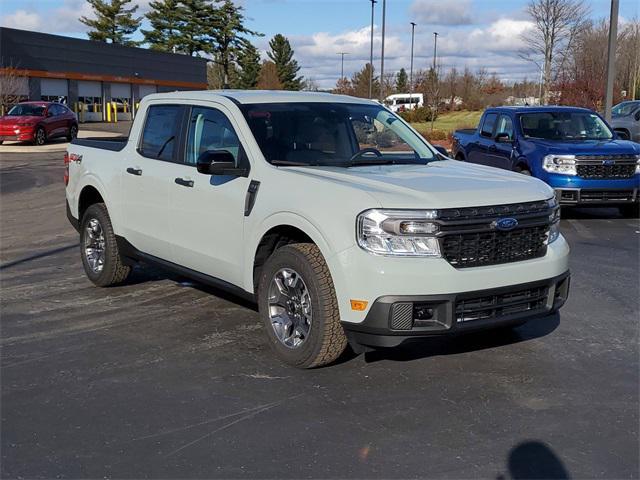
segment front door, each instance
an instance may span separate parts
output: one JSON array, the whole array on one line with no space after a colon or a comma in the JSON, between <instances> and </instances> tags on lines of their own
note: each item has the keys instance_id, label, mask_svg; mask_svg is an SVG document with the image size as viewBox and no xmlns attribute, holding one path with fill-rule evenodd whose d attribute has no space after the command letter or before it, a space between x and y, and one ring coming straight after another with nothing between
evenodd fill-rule
<instances>
[{"instance_id":1,"label":"front door","mask_svg":"<svg viewBox=\"0 0 640 480\"><path fill-rule=\"evenodd\" d=\"M512 119L507 115L503 114L499 117L495 131L495 137L508 135L509 141L495 142L495 150L493 154L495 158L494 162L496 167L511 170L513 169L513 165L512 156L514 152L514 132Z\"/></svg>"},{"instance_id":2,"label":"front door","mask_svg":"<svg viewBox=\"0 0 640 480\"><path fill-rule=\"evenodd\" d=\"M248 161L230 118L223 109L193 106L187 117L186 137L182 163L176 164L169 188L169 222L174 262L183 266L237 285L242 285L244 205L250 179L244 177L207 175L199 173L196 168L197 158L207 150L228 150L234 157L237 165L246 165Z\"/></svg>"},{"instance_id":3,"label":"front door","mask_svg":"<svg viewBox=\"0 0 640 480\"><path fill-rule=\"evenodd\" d=\"M148 110L143 129L141 142L136 150L127 152L121 168L123 199L122 223L125 237L135 248L143 252L167 260L171 258L168 222L169 194L169 187L177 160L179 132L183 109L180 105L151 105Z\"/></svg>"},{"instance_id":4,"label":"front door","mask_svg":"<svg viewBox=\"0 0 640 480\"><path fill-rule=\"evenodd\" d=\"M479 132L477 143L470 151L468 161L474 163L492 166L489 149L494 143L493 138L493 134L497 117L497 113L487 113L485 116Z\"/></svg>"}]
</instances>

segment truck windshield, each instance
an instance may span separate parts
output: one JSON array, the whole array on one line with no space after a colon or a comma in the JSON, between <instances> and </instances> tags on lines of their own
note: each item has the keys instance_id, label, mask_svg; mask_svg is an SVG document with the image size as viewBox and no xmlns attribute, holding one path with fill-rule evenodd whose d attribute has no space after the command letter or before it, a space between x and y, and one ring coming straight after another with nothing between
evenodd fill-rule
<instances>
[{"instance_id":1,"label":"truck windshield","mask_svg":"<svg viewBox=\"0 0 640 480\"><path fill-rule=\"evenodd\" d=\"M596 113L582 112L559 112L542 112L521 114L520 119L522 130L525 137L552 140L605 140L612 139L613 135L611 131L604 121Z\"/></svg>"},{"instance_id":2,"label":"truck windshield","mask_svg":"<svg viewBox=\"0 0 640 480\"><path fill-rule=\"evenodd\" d=\"M303 103L247 104L241 107L247 122L266 160L275 165L351 167L376 164L424 164L440 158L424 141L393 114L381 106L377 105L309 102Z\"/></svg>"},{"instance_id":3,"label":"truck windshield","mask_svg":"<svg viewBox=\"0 0 640 480\"><path fill-rule=\"evenodd\" d=\"M42 116L45 110L45 106L41 105L33 104L18 104L13 107L8 113L9 116Z\"/></svg>"}]
</instances>

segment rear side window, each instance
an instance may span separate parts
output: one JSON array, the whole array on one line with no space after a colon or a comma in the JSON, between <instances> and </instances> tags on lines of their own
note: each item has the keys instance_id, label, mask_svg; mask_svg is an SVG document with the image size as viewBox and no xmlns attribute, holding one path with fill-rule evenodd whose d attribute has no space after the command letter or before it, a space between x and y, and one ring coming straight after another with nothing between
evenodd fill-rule
<instances>
[{"instance_id":1,"label":"rear side window","mask_svg":"<svg viewBox=\"0 0 640 480\"><path fill-rule=\"evenodd\" d=\"M174 150L176 146L178 130L180 122L181 107L177 105L159 105L149 107L143 132L141 145L139 149L140 154L146 157L156 159L169 161L173 159Z\"/></svg>"},{"instance_id":2,"label":"rear side window","mask_svg":"<svg viewBox=\"0 0 640 480\"><path fill-rule=\"evenodd\" d=\"M481 131L481 135L486 137L490 137L492 136L497 117L497 114L494 113L490 113L485 116Z\"/></svg>"}]
</instances>

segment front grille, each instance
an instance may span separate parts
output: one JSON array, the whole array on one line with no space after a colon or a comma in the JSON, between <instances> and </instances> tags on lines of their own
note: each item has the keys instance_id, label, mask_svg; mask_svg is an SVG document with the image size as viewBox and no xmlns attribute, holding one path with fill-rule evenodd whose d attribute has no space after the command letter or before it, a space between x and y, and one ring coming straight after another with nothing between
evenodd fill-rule
<instances>
[{"instance_id":1,"label":"front grille","mask_svg":"<svg viewBox=\"0 0 640 480\"><path fill-rule=\"evenodd\" d=\"M515 204L443 210L439 212L440 231L438 235L443 256L450 264L457 268L462 268L492 265L521 261L544 256L547 250L547 239L550 226L549 216L553 211L545 201ZM495 230L495 221L506 217L518 219L518 226L512 231Z\"/></svg>"},{"instance_id":2,"label":"front grille","mask_svg":"<svg viewBox=\"0 0 640 480\"><path fill-rule=\"evenodd\" d=\"M576 162L577 174L579 177L591 179L617 179L630 178L635 174L637 157L633 154L622 154L618 155L580 155L576 156ZM605 163L611 163L609 166Z\"/></svg>"},{"instance_id":3,"label":"front grille","mask_svg":"<svg viewBox=\"0 0 640 480\"><path fill-rule=\"evenodd\" d=\"M594 178L603 179L630 178L635 174L636 164L593 165L583 165L577 164L577 173L579 177L592 179Z\"/></svg>"},{"instance_id":4,"label":"front grille","mask_svg":"<svg viewBox=\"0 0 640 480\"><path fill-rule=\"evenodd\" d=\"M581 190L580 197L581 202L630 202L634 200L634 190Z\"/></svg>"},{"instance_id":5,"label":"front grille","mask_svg":"<svg viewBox=\"0 0 640 480\"><path fill-rule=\"evenodd\" d=\"M514 291L468 298L457 301L455 311L456 321L460 323L474 320L493 319L501 317L539 310L543 310L546 308L548 295L548 287L544 286L530 288Z\"/></svg>"}]
</instances>

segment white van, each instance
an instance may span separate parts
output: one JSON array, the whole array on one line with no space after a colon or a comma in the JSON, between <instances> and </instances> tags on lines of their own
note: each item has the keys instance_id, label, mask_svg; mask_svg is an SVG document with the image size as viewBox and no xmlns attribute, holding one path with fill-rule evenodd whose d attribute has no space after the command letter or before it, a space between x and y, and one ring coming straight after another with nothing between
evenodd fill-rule
<instances>
[{"instance_id":1,"label":"white van","mask_svg":"<svg viewBox=\"0 0 640 480\"><path fill-rule=\"evenodd\" d=\"M422 93L415 93L411 94L407 93L402 93L400 94L394 94L386 97L385 104L391 111L395 112L407 110L412 108L415 109L424 105L424 98Z\"/></svg>"}]
</instances>

